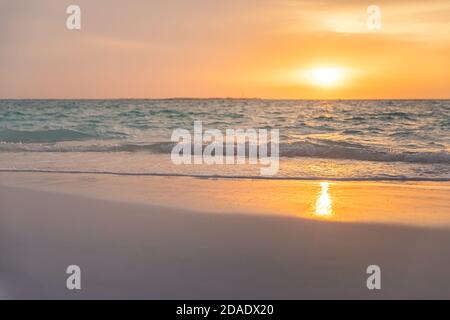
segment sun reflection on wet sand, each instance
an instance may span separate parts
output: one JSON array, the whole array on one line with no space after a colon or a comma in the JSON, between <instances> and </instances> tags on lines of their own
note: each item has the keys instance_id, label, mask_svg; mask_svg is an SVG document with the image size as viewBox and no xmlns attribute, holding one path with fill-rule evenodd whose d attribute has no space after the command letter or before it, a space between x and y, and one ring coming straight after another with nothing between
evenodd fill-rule
<instances>
[{"instance_id":1,"label":"sun reflection on wet sand","mask_svg":"<svg viewBox=\"0 0 450 320\"><path fill-rule=\"evenodd\" d=\"M315 211L315 215L322 217L329 217L333 215L332 205L332 201L330 196L329 195L329 183L327 182L320 182L321 190L316 201Z\"/></svg>"}]
</instances>

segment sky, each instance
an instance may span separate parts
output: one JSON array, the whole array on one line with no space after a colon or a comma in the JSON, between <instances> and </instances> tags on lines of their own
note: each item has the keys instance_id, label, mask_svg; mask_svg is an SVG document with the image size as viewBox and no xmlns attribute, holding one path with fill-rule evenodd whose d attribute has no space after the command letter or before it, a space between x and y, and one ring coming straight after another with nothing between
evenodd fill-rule
<instances>
[{"instance_id":1,"label":"sky","mask_svg":"<svg viewBox=\"0 0 450 320\"><path fill-rule=\"evenodd\" d=\"M0 0L0 98L131 98L216 97L290 99L405 99L450 98L450 0L378 0L373 2L350 0L149 0ZM76 3L81 9L81 30L69 30L66 26L66 7ZM381 11L381 29L370 29L367 23L369 16L367 9L369 5L377 5Z\"/></svg>"}]
</instances>

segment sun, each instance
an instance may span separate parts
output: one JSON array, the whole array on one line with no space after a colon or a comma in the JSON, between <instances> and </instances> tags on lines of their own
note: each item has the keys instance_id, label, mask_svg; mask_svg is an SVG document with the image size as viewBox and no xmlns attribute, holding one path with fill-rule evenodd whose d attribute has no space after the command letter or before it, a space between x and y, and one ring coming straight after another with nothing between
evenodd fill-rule
<instances>
[{"instance_id":1,"label":"sun","mask_svg":"<svg viewBox=\"0 0 450 320\"><path fill-rule=\"evenodd\" d=\"M316 85L325 86L332 86L337 84L342 80L343 72L340 68L316 68L318 69L314 69L310 70L307 74L308 74L309 81Z\"/></svg>"}]
</instances>

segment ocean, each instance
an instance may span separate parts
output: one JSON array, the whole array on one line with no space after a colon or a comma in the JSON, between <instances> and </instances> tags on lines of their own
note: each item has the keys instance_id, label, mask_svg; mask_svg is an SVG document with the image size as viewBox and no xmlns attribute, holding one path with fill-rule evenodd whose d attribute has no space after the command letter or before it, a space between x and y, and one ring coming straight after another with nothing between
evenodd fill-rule
<instances>
[{"instance_id":1,"label":"ocean","mask_svg":"<svg viewBox=\"0 0 450 320\"><path fill-rule=\"evenodd\" d=\"M202 121L204 129L278 129L280 134L280 168L278 174L264 179L281 179L431 181L450 181L450 100L357 100L345 101L230 99L165 99L161 100L0 100L0 171L31 171L139 175L148 175L241 178L260 178L258 166L251 165L173 165L170 156L174 143L169 140L174 129L181 128L192 131L194 121Z\"/></svg>"}]
</instances>

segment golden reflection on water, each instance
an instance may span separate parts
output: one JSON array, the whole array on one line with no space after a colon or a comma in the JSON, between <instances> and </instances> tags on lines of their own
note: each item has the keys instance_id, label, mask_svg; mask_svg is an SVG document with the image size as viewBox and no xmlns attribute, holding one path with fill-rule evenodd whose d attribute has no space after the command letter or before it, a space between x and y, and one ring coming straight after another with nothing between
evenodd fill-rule
<instances>
[{"instance_id":1,"label":"golden reflection on water","mask_svg":"<svg viewBox=\"0 0 450 320\"><path fill-rule=\"evenodd\" d=\"M327 182L321 182L320 184L321 190L318 195L318 197L316 201L315 210L315 215L322 217L329 217L333 215L332 205L332 201L330 196L329 193L329 183Z\"/></svg>"}]
</instances>

